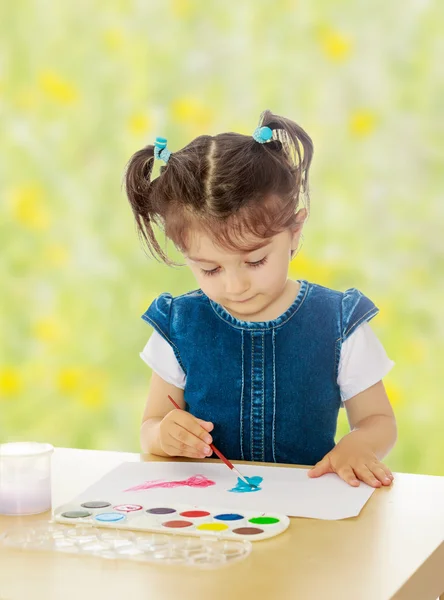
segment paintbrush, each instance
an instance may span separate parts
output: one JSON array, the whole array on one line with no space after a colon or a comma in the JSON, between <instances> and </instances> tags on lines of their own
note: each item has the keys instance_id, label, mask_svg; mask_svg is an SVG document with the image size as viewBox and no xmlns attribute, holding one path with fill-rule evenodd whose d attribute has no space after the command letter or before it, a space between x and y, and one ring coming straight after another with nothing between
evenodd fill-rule
<instances>
[{"instance_id":1,"label":"paintbrush","mask_svg":"<svg viewBox=\"0 0 444 600\"><path fill-rule=\"evenodd\" d=\"M213 444L209 444L209 445L213 451L231 470L235 472L239 479L241 480L250 487L257 488L257 486L247 480L245 476L243 476L240 472ZM175 408L179 410L183 410L175 401L170 395L167 396Z\"/></svg>"}]
</instances>

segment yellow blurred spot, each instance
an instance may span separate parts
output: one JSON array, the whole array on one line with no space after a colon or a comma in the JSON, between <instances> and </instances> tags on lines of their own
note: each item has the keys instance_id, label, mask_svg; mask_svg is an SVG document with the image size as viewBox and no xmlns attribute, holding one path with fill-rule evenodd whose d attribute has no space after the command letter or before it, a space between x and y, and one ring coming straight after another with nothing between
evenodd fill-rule
<instances>
[{"instance_id":1,"label":"yellow blurred spot","mask_svg":"<svg viewBox=\"0 0 444 600\"><path fill-rule=\"evenodd\" d=\"M36 338L41 341L46 342L54 342L58 340L62 337L62 329L61 325L58 321L53 318L47 318L36 321L33 327L33 333Z\"/></svg>"},{"instance_id":2,"label":"yellow blurred spot","mask_svg":"<svg viewBox=\"0 0 444 600\"><path fill-rule=\"evenodd\" d=\"M130 117L128 125L130 130L132 134L137 135L146 134L149 129L151 128L152 124L151 120L146 114L142 113L136 113Z\"/></svg>"},{"instance_id":3,"label":"yellow blurred spot","mask_svg":"<svg viewBox=\"0 0 444 600\"><path fill-rule=\"evenodd\" d=\"M194 98L189 97L175 100L171 106L171 111L172 117L176 122L190 126L191 128L198 127L205 129L211 124L213 117L213 113L210 108Z\"/></svg>"},{"instance_id":4,"label":"yellow blurred spot","mask_svg":"<svg viewBox=\"0 0 444 600\"><path fill-rule=\"evenodd\" d=\"M360 110L351 115L349 126L351 132L355 135L359 137L363 137L368 135L374 131L376 124L376 119L375 115L371 111L365 110Z\"/></svg>"},{"instance_id":5,"label":"yellow blurred spot","mask_svg":"<svg viewBox=\"0 0 444 600\"><path fill-rule=\"evenodd\" d=\"M326 30L321 35L321 45L326 56L333 61L338 62L345 60L350 55L351 49L351 40L340 33L332 30Z\"/></svg>"},{"instance_id":6,"label":"yellow blurred spot","mask_svg":"<svg viewBox=\"0 0 444 600\"><path fill-rule=\"evenodd\" d=\"M59 389L62 393L71 393L79 403L89 407L97 407L103 405L106 399L105 389L106 385L106 379L103 373L95 369L87 368L72 367L63 369L59 372L57 381Z\"/></svg>"},{"instance_id":7,"label":"yellow blurred spot","mask_svg":"<svg viewBox=\"0 0 444 600\"><path fill-rule=\"evenodd\" d=\"M12 213L16 220L22 224L32 229L46 229L49 225L49 213L43 205L43 190L38 186L34 184L29 184L12 192L11 199Z\"/></svg>"},{"instance_id":8,"label":"yellow blurred spot","mask_svg":"<svg viewBox=\"0 0 444 600\"><path fill-rule=\"evenodd\" d=\"M8 396L13 396L20 392L22 388L22 379L18 369L11 367L7 367L0 370L0 398Z\"/></svg>"},{"instance_id":9,"label":"yellow blurred spot","mask_svg":"<svg viewBox=\"0 0 444 600\"><path fill-rule=\"evenodd\" d=\"M46 247L44 251L45 262L58 266L66 264L69 256L68 249L64 246L60 244L53 244Z\"/></svg>"},{"instance_id":10,"label":"yellow blurred spot","mask_svg":"<svg viewBox=\"0 0 444 600\"><path fill-rule=\"evenodd\" d=\"M120 49L123 43L123 35L121 30L116 28L106 30L103 34L103 38L106 46L109 50L115 50Z\"/></svg>"},{"instance_id":11,"label":"yellow blurred spot","mask_svg":"<svg viewBox=\"0 0 444 600\"><path fill-rule=\"evenodd\" d=\"M71 104L78 100L78 92L74 85L69 82L62 79L59 75L52 71L47 70L40 73L38 77L38 80L40 88L47 97L61 104Z\"/></svg>"},{"instance_id":12,"label":"yellow blurred spot","mask_svg":"<svg viewBox=\"0 0 444 600\"><path fill-rule=\"evenodd\" d=\"M78 401L85 406L91 408L96 408L103 405L106 399L105 386L106 388L106 379L104 373L95 369L89 369L84 380L84 384L77 397Z\"/></svg>"},{"instance_id":13,"label":"yellow blurred spot","mask_svg":"<svg viewBox=\"0 0 444 600\"><path fill-rule=\"evenodd\" d=\"M64 368L59 371L57 378L57 384L61 392L73 392L79 389L81 386L83 378L83 372L78 368Z\"/></svg>"},{"instance_id":14,"label":"yellow blurred spot","mask_svg":"<svg viewBox=\"0 0 444 600\"><path fill-rule=\"evenodd\" d=\"M392 406L399 405L402 401L403 397L399 388L389 380L385 379L384 382L384 386L388 397Z\"/></svg>"}]
</instances>

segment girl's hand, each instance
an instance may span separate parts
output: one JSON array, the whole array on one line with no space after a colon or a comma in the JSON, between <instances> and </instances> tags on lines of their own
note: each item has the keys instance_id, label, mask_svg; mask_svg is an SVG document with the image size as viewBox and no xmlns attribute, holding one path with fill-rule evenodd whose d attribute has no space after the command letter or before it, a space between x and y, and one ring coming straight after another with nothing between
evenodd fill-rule
<instances>
[{"instance_id":1,"label":"girl's hand","mask_svg":"<svg viewBox=\"0 0 444 600\"><path fill-rule=\"evenodd\" d=\"M167 454L171 456L181 456L193 458L204 458L212 454L212 450L209 445L212 441L212 437L207 433L213 429L213 423L196 418L186 411L176 409L169 412L162 420L159 425L159 440L161 449Z\"/></svg>"},{"instance_id":2,"label":"girl's hand","mask_svg":"<svg viewBox=\"0 0 444 600\"><path fill-rule=\"evenodd\" d=\"M339 477L352 486L356 487L360 485L359 480L360 480L375 488L390 485L394 478L391 472L377 457L370 447L355 437L351 433L342 438L332 450L308 472L309 477L315 478L327 473L336 473Z\"/></svg>"}]
</instances>

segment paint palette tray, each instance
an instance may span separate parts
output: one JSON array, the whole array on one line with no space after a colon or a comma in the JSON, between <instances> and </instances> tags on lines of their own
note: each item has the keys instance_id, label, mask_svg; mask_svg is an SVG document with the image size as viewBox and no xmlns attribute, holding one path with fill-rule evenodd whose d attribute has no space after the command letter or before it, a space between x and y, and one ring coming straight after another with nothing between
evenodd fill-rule
<instances>
[{"instance_id":1,"label":"paint palette tray","mask_svg":"<svg viewBox=\"0 0 444 600\"><path fill-rule=\"evenodd\" d=\"M173 506L155 506L136 504L114 504L106 500L94 500L79 503L75 502L63 505L54 511L54 518L56 522L73 525L81 525L112 529L150 532L158 534L166 534L199 537L203 536L216 539L257 541L276 536L288 528L290 521L287 516L278 514L267 514L251 511L234 512L230 510L199 507L182 504Z\"/></svg>"},{"instance_id":2,"label":"paint palette tray","mask_svg":"<svg viewBox=\"0 0 444 600\"><path fill-rule=\"evenodd\" d=\"M22 550L53 551L80 556L93 556L105 559L120 559L148 563L188 566L204 569L213 569L225 566L244 559L250 554L252 547L250 542L243 540L222 540L215 538L198 538L152 533L138 533L113 529L104 530L85 523L69 526L51 522L37 523L35 527L27 527L15 528L0 535L0 543L7 547Z\"/></svg>"}]
</instances>

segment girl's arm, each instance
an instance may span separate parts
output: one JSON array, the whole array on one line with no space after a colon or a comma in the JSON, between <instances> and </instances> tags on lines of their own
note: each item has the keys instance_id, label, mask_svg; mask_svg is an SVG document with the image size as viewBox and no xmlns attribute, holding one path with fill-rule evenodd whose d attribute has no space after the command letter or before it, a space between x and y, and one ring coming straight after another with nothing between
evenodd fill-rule
<instances>
[{"instance_id":1,"label":"girl's arm","mask_svg":"<svg viewBox=\"0 0 444 600\"><path fill-rule=\"evenodd\" d=\"M183 390L173 385L168 383L153 371L152 374L148 395L143 414L140 432L140 438L142 451L146 453L150 453L162 456L169 456L160 448L159 437L159 425L163 418L172 410L172 406L167 396L170 395L183 410L185 406Z\"/></svg>"},{"instance_id":2,"label":"girl's arm","mask_svg":"<svg viewBox=\"0 0 444 600\"><path fill-rule=\"evenodd\" d=\"M379 382L350 399L344 402L351 431L349 435L353 434L353 438L367 444L372 450L379 460L387 455L396 442L397 436L396 420L382 381Z\"/></svg>"},{"instance_id":3,"label":"girl's arm","mask_svg":"<svg viewBox=\"0 0 444 600\"><path fill-rule=\"evenodd\" d=\"M208 432L213 429L213 424L196 418L183 410L179 410L173 409L168 397L169 394L182 409L185 408L184 394L183 390L163 380L157 373L153 371L147 400L143 414L140 432L140 439L142 452L155 454L161 456L186 456L194 458L203 458L211 454L211 450L207 444L211 443L212 439Z\"/></svg>"},{"instance_id":4,"label":"girl's arm","mask_svg":"<svg viewBox=\"0 0 444 600\"><path fill-rule=\"evenodd\" d=\"M330 452L309 471L309 477L317 477L329 472L335 472L350 485L357 486L360 480L374 487L389 485L393 479L392 473L380 460L386 455L396 442L397 432L395 417L382 381L381 381L346 401L345 406L351 431L339 441L335 448Z\"/></svg>"}]
</instances>

